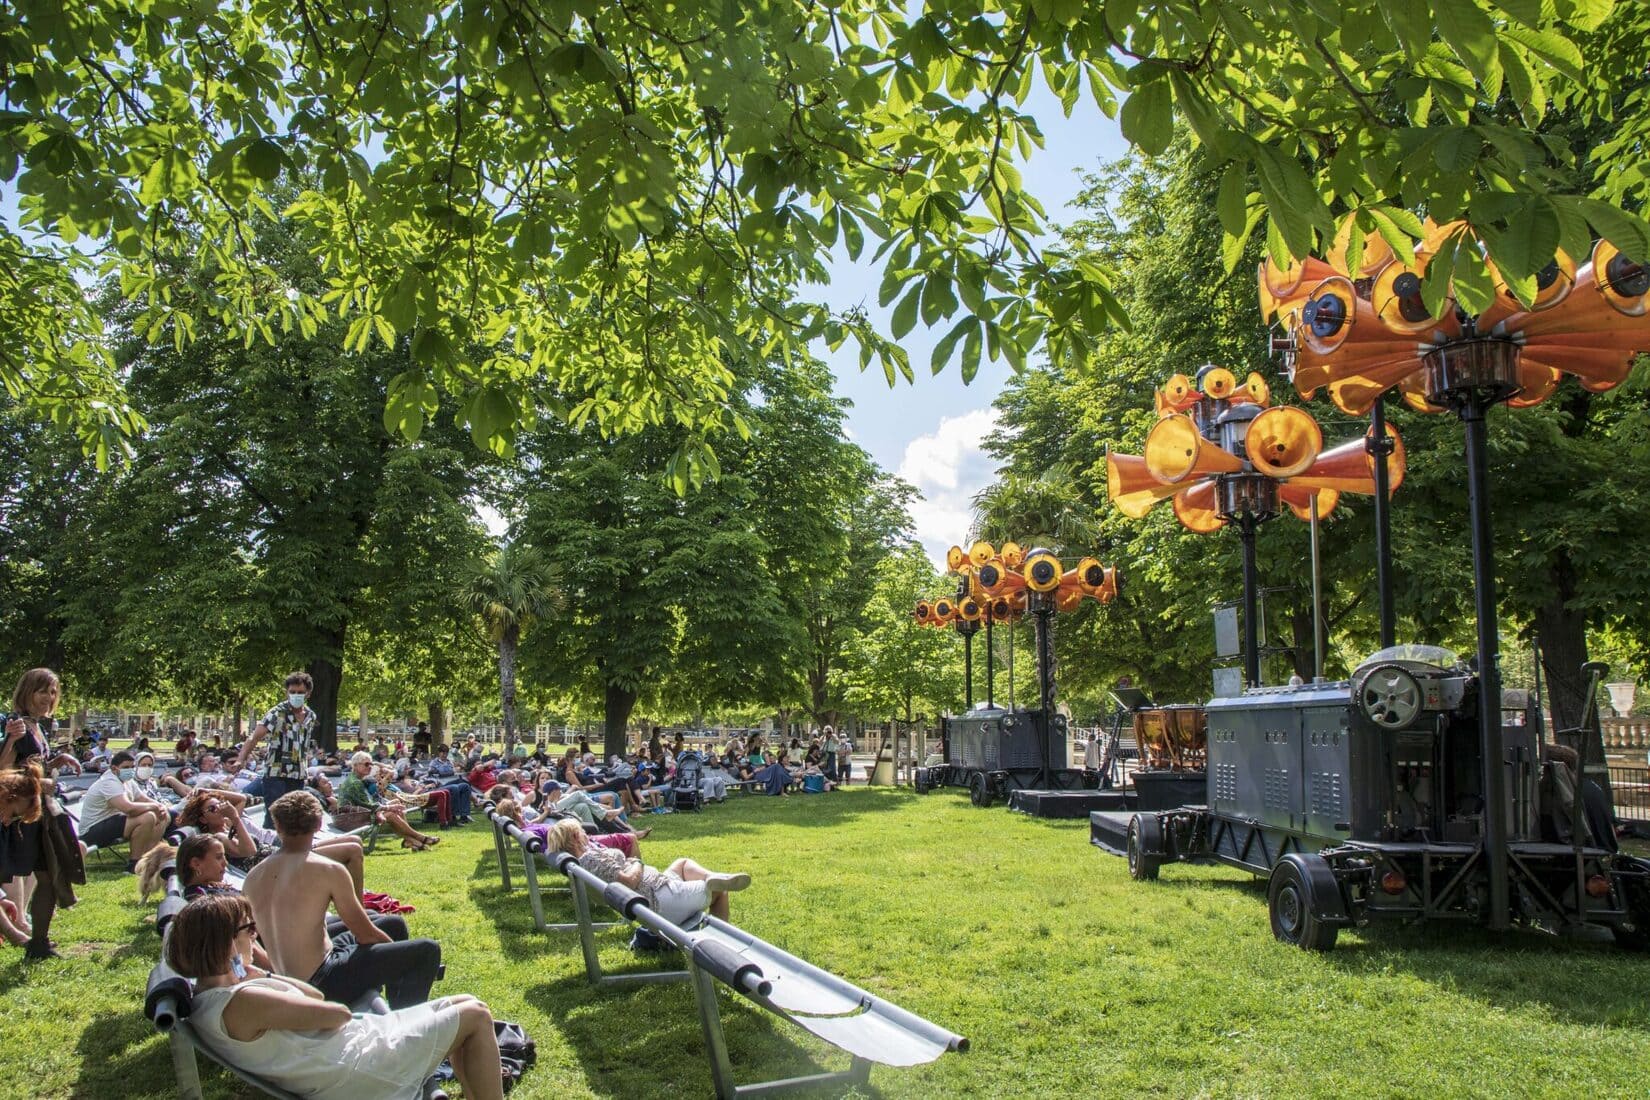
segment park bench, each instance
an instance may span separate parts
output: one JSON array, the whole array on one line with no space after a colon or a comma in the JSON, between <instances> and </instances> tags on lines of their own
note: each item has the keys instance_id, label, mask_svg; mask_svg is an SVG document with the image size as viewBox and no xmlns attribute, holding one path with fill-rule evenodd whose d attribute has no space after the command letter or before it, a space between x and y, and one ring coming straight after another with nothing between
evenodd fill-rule
<instances>
[{"instance_id":1,"label":"park bench","mask_svg":"<svg viewBox=\"0 0 1650 1100\"><path fill-rule=\"evenodd\" d=\"M872 1064L907 1066L929 1063L949 1051L966 1051L969 1041L707 913L692 929L678 926L653 911L642 895L589 873L569 853L546 854L538 839L495 817L495 833L506 890L509 886L506 836L522 848L526 880L540 928L566 928L543 925L536 864L557 871L568 881L588 979L597 986L686 981L692 986L716 1093L722 1100L799 1088L867 1082ZM743 1085L736 1083L723 1032L716 987L718 983L771 1013L798 1026L851 1055L849 1069ZM643 927L681 951L687 969L606 974L601 969L594 931L626 922ZM621 922L597 922L591 913L594 896L625 920Z\"/></svg>"}]
</instances>

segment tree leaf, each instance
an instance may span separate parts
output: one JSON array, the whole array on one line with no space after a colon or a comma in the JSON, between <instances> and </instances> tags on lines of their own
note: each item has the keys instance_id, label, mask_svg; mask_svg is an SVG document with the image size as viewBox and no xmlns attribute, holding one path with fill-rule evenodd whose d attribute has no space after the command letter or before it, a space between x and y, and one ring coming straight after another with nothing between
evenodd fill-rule
<instances>
[{"instance_id":1,"label":"tree leaf","mask_svg":"<svg viewBox=\"0 0 1650 1100\"><path fill-rule=\"evenodd\" d=\"M911 287L894 308L891 323L891 330L896 339L903 339L915 326L924 283L917 283Z\"/></svg>"},{"instance_id":2,"label":"tree leaf","mask_svg":"<svg viewBox=\"0 0 1650 1100\"><path fill-rule=\"evenodd\" d=\"M1222 175L1217 200L1217 212L1222 226L1226 233L1233 236L1246 235L1248 186L1247 173L1241 163L1235 161L1226 167Z\"/></svg>"},{"instance_id":3,"label":"tree leaf","mask_svg":"<svg viewBox=\"0 0 1650 1100\"><path fill-rule=\"evenodd\" d=\"M1166 151L1173 135L1172 91L1167 80L1155 79L1133 89L1123 103L1120 113L1120 125L1123 135L1144 153L1151 156L1160 155Z\"/></svg>"}]
</instances>

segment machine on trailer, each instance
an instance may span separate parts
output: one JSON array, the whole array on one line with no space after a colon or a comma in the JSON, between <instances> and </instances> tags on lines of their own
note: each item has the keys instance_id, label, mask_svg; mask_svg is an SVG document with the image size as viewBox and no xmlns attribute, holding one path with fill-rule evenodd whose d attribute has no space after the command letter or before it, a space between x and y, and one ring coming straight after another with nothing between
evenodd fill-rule
<instances>
[{"instance_id":1,"label":"machine on trailer","mask_svg":"<svg viewBox=\"0 0 1650 1100\"><path fill-rule=\"evenodd\" d=\"M1025 553L1015 543L1006 543L999 552L988 543L976 542L966 553L953 546L947 562L960 578L958 600L919 604L915 618L923 624L942 625L953 618L965 641L965 676L968 692L966 713L942 721L942 762L914 769L914 787L924 794L937 787L967 788L972 802L982 807L1020 792L1066 792L1097 788L1099 772L1072 766L1068 720L1056 710L1052 624L1055 612L1073 610L1086 598L1108 604L1117 594L1116 571L1089 557L1068 571L1051 552L1037 548ZM972 703L972 626L984 623L989 643L992 623L1010 623L1029 613L1034 624L1040 706L1034 709L1002 709L994 704L989 670L987 703L977 708Z\"/></svg>"},{"instance_id":2,"label":"machine on trailer","mask_svg":"<svg viewBox=\"0 0 1650 1100\"><path fill-rule=\"evenodd\" d=\"M942 763L915 769L915 789L924 794L937 787L961 787L967 789L972 803L983 807L1020 790L1086 790L1098 786L1098 773L1071 767L1067 718L1039 709L1009 710L984 705L964 715L942 720Z\"/></svg>"},{"instance_id":3,"label":"machine on trailer","mask_svg":"<svg viewBox=\"0 0 1650 1100\"><path fill-rule=\"evenodd\" d=\"M1221 863L1269 876L1268 901L1272 931L1281 940L1319 951L1332 948L1340 928L1380 919L1454 919L1503 927L1515 923L1555 930L1588 926L1608 929L1626 947L1650 948L1650 862L1619 852L1601 790L1576 781L1576 750L1546 741L1539 704L1524 693L1511 693L1497 721L1506 755L1499 767L1486 768L1482 761L1476 673L1436 647L1395 647L1375 653L1348 681L1256 690L1207 704L1207 800L1169 810L1091 814L1093 842L1126 856L1132 877L1151 880L1166 862ZM1498 843L1508 871L1507 910L1497 910L1489 881ZM1485 776L1500 773L1508 798L1485 795ZM1584 756L1586 733L1574 730L1572 740ZM1603 666L1588 666L1594 690Z\"/></svg>"}]
</instances>

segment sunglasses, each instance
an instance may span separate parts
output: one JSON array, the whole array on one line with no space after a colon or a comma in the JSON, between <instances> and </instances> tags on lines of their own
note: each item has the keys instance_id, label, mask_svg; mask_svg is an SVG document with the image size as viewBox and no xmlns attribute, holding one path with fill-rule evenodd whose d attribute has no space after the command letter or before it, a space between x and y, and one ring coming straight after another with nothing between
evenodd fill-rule
<instances>
[{"instance_id":1,"label":"sunglasses","mask_svg":"<svg viewBox=\"0 0 1650 1100\"><path fill-rule=\"evenodd\" d=\"M237 927L237 933L249 933L256 934L257 928L255 921L249 921Z\"/></svg>"}]
</instances>

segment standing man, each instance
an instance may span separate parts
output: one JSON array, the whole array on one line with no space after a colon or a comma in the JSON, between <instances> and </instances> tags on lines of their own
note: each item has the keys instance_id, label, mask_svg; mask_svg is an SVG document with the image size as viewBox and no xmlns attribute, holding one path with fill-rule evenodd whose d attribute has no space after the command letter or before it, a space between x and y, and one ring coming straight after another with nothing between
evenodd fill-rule
<instances>
[{"instance_id":1,"label":"standing man","mask_svg":"<svg viewBox=\"0 0 1650 1100\"><path fill-rule=\"evenodd\" d=\"M284 683L288 698L269 710L259 722L242 748L234 770L244 768L252 758L255 748L266 735L272 737L262 781L262 795L265 806L265 828L271 827L273 821L270 811L276 801L284 794L304 788L308 761L315 749L313 736L317 720L315 712L307 706L307 698L313 687L312 677L307 672L297 671L289 674Z\"/></svg>"}]
</instances>

